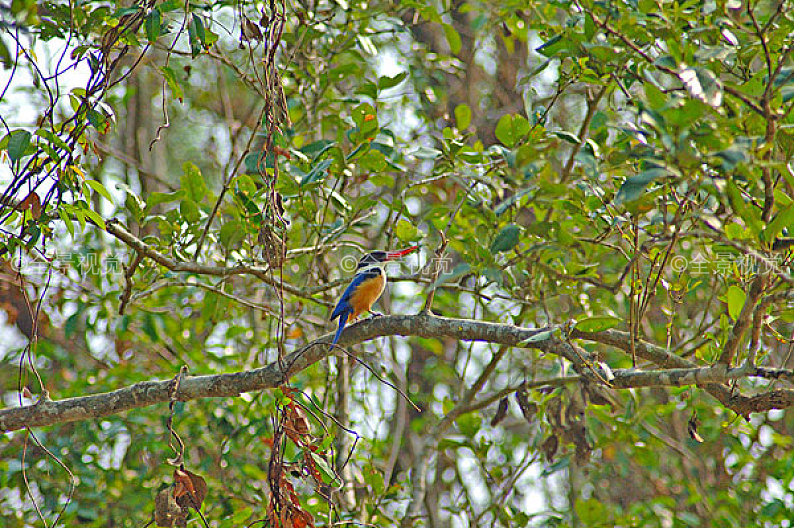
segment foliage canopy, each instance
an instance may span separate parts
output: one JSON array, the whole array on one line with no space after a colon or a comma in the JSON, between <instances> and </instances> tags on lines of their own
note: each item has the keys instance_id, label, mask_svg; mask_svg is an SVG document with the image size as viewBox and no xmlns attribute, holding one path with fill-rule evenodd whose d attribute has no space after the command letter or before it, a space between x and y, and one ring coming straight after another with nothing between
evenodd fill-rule
<instances>
[{"instance_id":1,"label":"foliage canopy","mask_svg":"<svg viewBox=\"0 0 794 528\"><path fill-rule=\"evenodd\" d=\"M794 517L792 433L794 322L794 117L793 4L767 1L358 1L335 0L77 2L16 0L0 8L2 198L0 202L0 304L7 322L0 351L4 425L13 407L112 391L149 380L174 380L164 404L135 403L101 415L55 415L47 427L8 431L0 448L0 520L4 526L108 526L181 525L302 527L355 523L371 526L784 526ZM279 388L223 398L181 398L178 386L195 376L246 371L268 365L278 374L313 341L331 330L327 317L363 251L421 244L422 257L388 270L392 279L385 312L420 316L369 321L351 329L348 352L313 346L313 365L302 363ZM469 327L469 319L497 324Z\"/></svg>"}]
</instances>

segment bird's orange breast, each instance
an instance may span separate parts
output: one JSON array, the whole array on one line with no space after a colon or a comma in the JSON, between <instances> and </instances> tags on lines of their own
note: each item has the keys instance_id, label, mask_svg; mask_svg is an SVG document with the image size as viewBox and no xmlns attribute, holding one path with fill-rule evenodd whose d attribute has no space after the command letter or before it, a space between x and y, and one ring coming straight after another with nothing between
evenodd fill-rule
<instances>
[{"instance_id":1,"label":"bird's orange breast","mask_svg":"<svg viewBox=\"0 0 794 528\"><path fill-rule=\"evenodd\" d=\"M351 316L352 321L362 313L370 310L375 301L380 297L385 288L385 279L382 273L374 277L366 280L362 282L350 298L350 304L353 309Z\"/></svg>"}]
</instances>

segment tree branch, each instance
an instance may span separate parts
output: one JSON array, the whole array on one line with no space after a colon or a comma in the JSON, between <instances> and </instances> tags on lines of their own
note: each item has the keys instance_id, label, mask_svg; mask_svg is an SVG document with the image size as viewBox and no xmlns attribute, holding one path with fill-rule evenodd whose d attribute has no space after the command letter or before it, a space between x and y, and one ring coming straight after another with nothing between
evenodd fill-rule
<instances>
[{"instance_id":1,"label":"tree branch","mask_svg":"<svg viewBox=\"0 0 794 528\"><path fill-rule=\"evenodd\" d=\"M275 288L282 288L287 292L326 306L331 306L326 302L311 296L315 293L319 293L320 289L313 289L303 290L285 283L282 283L271 277L266 266L244 265L238 265L230 267L215 266L191 262L181 262L173 259L161 253L131 233L114 218L106 222L106 231L140 254L146 256L169 270L176 272L185 272L211 276L226 277L237 275L252 275ZM333 287L336 283L325 284L322 289Z\"/></svg>"},{"instance_id":2,"label":"tree branch","mask_svg":"<svg viewBox=\"0 0 794 528\"><path fill-rule=\"evenodd\" d=\"M794 390L784 389L762 393L750 396L735 393L725 385L714 383L707 383L702 387L724 405L738 414L745 417L754 412L761 412L773 409L782 409L794 405ZM694 362L671 353L661 347L642 341L635 341L635 350L638 357L648 360L663 368L684 369L695 369L699 366ZM631 336L626 332L611 330L595 333L582 332L574 329L571 333L572 338L589 340L613 346L627 353L631 351ZM758 377L770 379L785 378L789 380L794 380L791 370L784 369L748 368L745 375L739 377ZM719 363L714 369L724 369L725 376L739 369L727 369L725 365ZM753 367L749 363L745 367Z\"/></svg>"},{"instance_id":3,"label":"tree branch","mask_svg":"<svg viewBox=\"0 0 794 528\"><path fill-rule=\"evenodd\" d=\"M532 329L506 324L440 317L432 315L386 316L368 319L351 326L342 334L339 345L348 346L381 337L394 335L479 341L533 349L563 357L574 364L580 375L592 375L590 368L585 366L593 358L579 354L563 339L553 336L552 328ZM794 390L782 389L751 396L734 395L726 386L719 384L734 379L753 377L794 381L794 372L787 369L772 369L747 365L729 370L724 364L705 368L654 345L638 341L636 348L638 357L650 360L665 370L644 371L633 369L615 369L612 384L617 388L657 386L704 385L707 390L726 406L743 415L794 405ZM0 410L0 431L5 432L22 429L98 418L170 401L171 380L142 382L110 392L54 401L44 398L35 404ZM176 399L183 401L212 397L236 397L243 393L278 387L290 377L329 355L328 345L334 335L330 333L283 358L283 371L278 361L258 369L222 374L184 377ZM609 344L628 351L629 334L608 329L597 333L572 332L571 337ZM548 332L548 336L537 336L542 332Z\"/></svg>"}]
</instances>

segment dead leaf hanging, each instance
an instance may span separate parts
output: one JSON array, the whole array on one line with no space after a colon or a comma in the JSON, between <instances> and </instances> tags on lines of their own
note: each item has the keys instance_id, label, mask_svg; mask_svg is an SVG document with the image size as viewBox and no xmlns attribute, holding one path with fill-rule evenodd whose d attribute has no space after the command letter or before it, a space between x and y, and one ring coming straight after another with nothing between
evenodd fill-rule
<instances>
[{"instance_id":1,"label":"dead leaf hanging","mask_svg":"<svg viewBox=\"0 0 794 528\"><path fill-rule=\"evenodd\" d=\"M198 511L200 509L204 499L207 495L208 487L204 478L199 475L183 469L176 469L174 473L174 481L175 485L173 495L179 505L183 507L192 507Z\"/></svg>"},{"instance_id":2,"label":"dead leaf hanging","mask_svg":"<svg viewBox=\"0 0 794 528\"><path fill-rule=\"evenodd\" d=\"M499 402L496 414L495 414L490 423L492 427L497 425L506 417L508 409L508 398L502 398Z\"/></svg>"}]
</instances>

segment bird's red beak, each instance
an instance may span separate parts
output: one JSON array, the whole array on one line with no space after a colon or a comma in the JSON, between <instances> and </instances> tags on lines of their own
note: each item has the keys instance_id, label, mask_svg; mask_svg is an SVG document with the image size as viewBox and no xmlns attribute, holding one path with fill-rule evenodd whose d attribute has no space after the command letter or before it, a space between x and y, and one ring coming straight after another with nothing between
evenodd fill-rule
<instances>
[{"instance_id":1,"label":"bird's red beak","mask_svg":"<svg viewBox=\"0 0 794 528\"><path fill-rule=\"evenodd\" d=\"M417 250L419 246L411 246L411 247L397 251L387 252L386 261L389 261L401 258Z\"/></svg>"}]
</instances>

